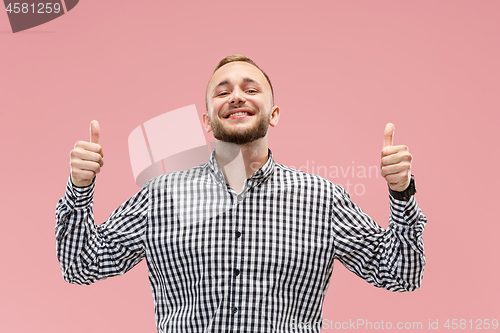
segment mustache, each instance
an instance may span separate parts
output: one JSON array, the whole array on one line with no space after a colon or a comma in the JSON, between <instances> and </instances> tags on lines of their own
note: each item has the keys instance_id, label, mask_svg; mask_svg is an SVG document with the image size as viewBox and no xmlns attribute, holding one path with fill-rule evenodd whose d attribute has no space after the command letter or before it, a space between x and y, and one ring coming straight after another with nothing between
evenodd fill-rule
<instances>
[{"instance_id":1,"label":"mustache","mask_svg":"<svg viewBox=\"0 0 500 333\"><path fill-rule=\"evenodd\" d=\"M247 109L252 111L256 111L259 109L250 106L244 105L238 105L240 106L229 107L225 110L223 111L227 112L237 109Z\"/></svg>"}]
</instances>

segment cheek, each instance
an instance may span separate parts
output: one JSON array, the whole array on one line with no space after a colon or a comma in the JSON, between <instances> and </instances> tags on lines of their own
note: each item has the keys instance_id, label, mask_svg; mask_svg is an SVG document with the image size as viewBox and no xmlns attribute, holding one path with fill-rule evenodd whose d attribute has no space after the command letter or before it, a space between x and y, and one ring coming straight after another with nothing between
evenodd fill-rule
<instances>
[{"instance_id":1,"label":"cheek","mask_svg":"<svg viewBox=\"0 0 500 333\"><path fill-rule=\"evenodd\" d=\"M224 106L224 101L220 99L218 99L211 101L208 105L208 113L212 116L210 117L216 116L219 112L223 110Z\"/></svg>"}]
</instances>

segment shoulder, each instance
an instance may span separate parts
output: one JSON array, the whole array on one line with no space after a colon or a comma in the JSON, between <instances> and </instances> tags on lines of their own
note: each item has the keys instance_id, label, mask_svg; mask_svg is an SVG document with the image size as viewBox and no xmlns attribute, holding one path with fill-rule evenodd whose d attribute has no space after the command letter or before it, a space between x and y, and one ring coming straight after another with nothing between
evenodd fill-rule
<instances>
[{"instance_id":1,"label":"shoulder","mask_svg":"<svg viewBox=\"0 0 500 333\"><path fill-rule=\"evenodd\" d=\"M334 192L338 191L337 187L340 187L328 179L315 174L311 174L291 167L276 163L275 166L275 177L278 181L288 183L294 186L309 186L316 187L319 189L323 189Z\"/></svg>"},{"instance_id":2,"label":"shoulder","mask_svg":"<svg viewBox=\"0 0 500 333\"><path fill-rule=\"evenodd\" d=\"M151 189L158 188L164 188L168 185L176 184L177 185L184 183L203 181L209 178L209 167L207 163L205 163L194 167L187 170L175 171L160 175L149 180L142 186Z\"/></svg>"}]
</instances>

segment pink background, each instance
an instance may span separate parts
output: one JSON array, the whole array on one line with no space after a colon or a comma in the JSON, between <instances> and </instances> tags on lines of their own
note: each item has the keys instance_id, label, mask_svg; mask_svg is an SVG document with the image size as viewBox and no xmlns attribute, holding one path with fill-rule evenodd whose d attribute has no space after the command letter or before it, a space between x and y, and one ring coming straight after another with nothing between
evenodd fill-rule
<instances>
[{"instance_id":1,"label":"pink background","mask_svg":"<svg viewBox=\"0 0 500 333\"><path fill-rule=\"evenodd\" d=\"M497 213L500 183L498 174L500 46L500 1L85 1L64 16L41 26L13 35L5 12L0 13L0 84L1 214L0 332L155 332L154 310L145 261L125 275L84 287L64 283L55 254L55 203L63 195L69 171L69 152L77 140L88 140L88 127L92 118L100 121L106 163L97 181L95 211L96 221L103 222L112 211L138 190L133 178L126 141L131 131L156 115L195 103L200 114L204 111L204 90L213 69L222 56L240 52L254 59L271 77L275 90L275 101L281 108L280 124L270 132L270 146L277 162L297 167L312 166L366 168L379 165L383 128L388 121L396 125L395 144L407 144L414 157L413 170L417 180L417 201L429 220L424 236L427 260L422 288L414 293L393 293L372 287L336 263L324 308L324 318L336 322L362 319L374 322L422 322L425 331L429 321L439 320L440 331L446 319L499 319L499 219ZM331 180L343 186L348 181L366 190L361 196L351 192L353 200L383 226L387 226L389 207L385 181L378 174L363 178L353 174Z\"/></svg>"}]
</instances>

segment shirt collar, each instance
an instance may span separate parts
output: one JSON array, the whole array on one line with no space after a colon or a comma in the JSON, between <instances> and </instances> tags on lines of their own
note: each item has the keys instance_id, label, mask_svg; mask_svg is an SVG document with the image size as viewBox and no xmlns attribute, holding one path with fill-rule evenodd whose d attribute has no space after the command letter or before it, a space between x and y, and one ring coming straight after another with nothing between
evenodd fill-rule
<instances>
[{"instance_id":1,"label":"shirt collar","mask_svg":"<svg viewBox=\"0 0 500 333\"><path fill-rule=\"evenodd\" d=\"M255 182L261 182L268 178L273 173L275 165L271 150L268 148L268 159L266 163L249 178ZM209 161L208 165L214 174L216 180L221 183L225 185L226 183L225 177L219 167L215 157L215 149L213 149L209 157Z\"/></svg>"}]
</instances>

